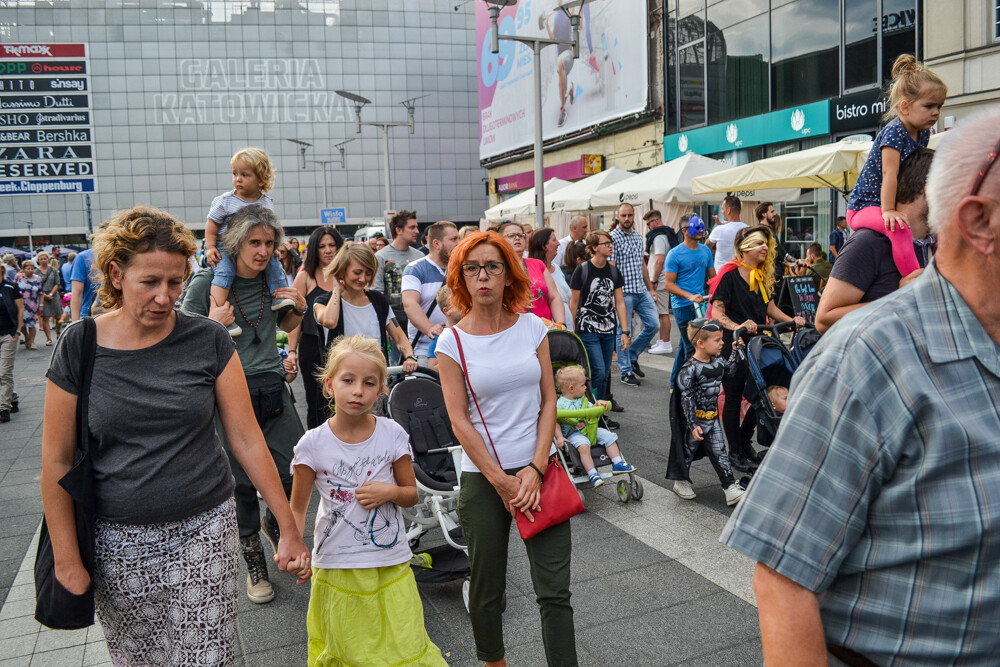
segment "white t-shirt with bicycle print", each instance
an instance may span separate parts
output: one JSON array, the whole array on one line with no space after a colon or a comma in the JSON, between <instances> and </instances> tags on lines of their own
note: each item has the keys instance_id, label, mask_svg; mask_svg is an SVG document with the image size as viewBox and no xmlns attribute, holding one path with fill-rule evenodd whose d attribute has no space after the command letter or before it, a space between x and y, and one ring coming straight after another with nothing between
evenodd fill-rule
<instances>
[{"instance_id":1,"label":"white t-shirt with bicycle print","mask_svg":"<svg viewBox=\"0 0 1000 667\"><path fill-rule=\"evenodd\" d=\"M373 510L365 510L355 498L354 491L367 480L395 483L392 466L395 461L405 456L413 457L407 432L393 420L376 416L376 426L371 437L361 443L347 444L335 436L327 421L306 433L295 447L291 467L304 464L316 472L315 486L322 498L316 517L312 555L312 566L330 569L366 568L396 565L408 561L412 556L400 507L392 503L386 503Z\"/></svg>"}]
</instances>

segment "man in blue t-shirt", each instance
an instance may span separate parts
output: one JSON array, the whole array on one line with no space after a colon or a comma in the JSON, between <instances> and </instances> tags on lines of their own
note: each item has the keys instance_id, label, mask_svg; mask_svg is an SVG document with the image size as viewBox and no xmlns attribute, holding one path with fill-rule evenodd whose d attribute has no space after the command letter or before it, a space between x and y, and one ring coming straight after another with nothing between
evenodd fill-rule
<instances>
[{"instance_id":1,"label":"man in blue t-shirt","mask_svg":"<svg viewBox=\"0 0 1000 667\"><path fill-rule=\"evenodd\" d=\"M684 242L670 250L666 258L665 289L670 293L671 304L682 342L677 352L670 380L670 387L674 385L675 379L680 368L687 356L693 353L693 347L688 339L687 332L688 323L696 317L695 304L704 303L705 283L716 275L713 253L701 242L705 235L705 224L698 216L687 214L681 220Z\"/></svg>"},{"instance_id":2,"label":"man in blue t-shirt","mask_svg":"<svg viewBox=\"0 0 1000 667\"><path fill-rule=\"evenodd\" d=\"M835 262L847 240L846 233L846 218L843 216L839 216L836 221L835 228L831 233L829 238L830 260L831 264Z\"/></svg>"},{"instance_id":3,"label":"man in blue t-shirt","mask_svg":"<svg viewBox=\"0 0 1000 667\"><path fill-rule=\"evenodd\" d=\"M71 279L72 283L71 302L71 317L74 322L90 314L90 308L99 285L91 275L91 270L94 259L94 253L92 249L87 249L78 254L72 265Z\"/></svg>"}]
</instances>

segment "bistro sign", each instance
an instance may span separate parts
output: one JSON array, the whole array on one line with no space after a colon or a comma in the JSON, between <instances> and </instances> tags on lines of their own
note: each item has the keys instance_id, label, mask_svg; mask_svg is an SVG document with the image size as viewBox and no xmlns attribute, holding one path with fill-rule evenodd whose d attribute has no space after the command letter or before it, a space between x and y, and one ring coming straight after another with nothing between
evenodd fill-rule
<instances>
[{"instance_id":1,"label":"bistro sign","mask_svg":"<svg viewBox=\"0 0 1000 667\"><path fill-rule=\"evenodd\" d=\"M42 194L94 192L96 188L90 88L86 44L5 44L0 47L0 194Z\"/></svg>"}]
</instances>

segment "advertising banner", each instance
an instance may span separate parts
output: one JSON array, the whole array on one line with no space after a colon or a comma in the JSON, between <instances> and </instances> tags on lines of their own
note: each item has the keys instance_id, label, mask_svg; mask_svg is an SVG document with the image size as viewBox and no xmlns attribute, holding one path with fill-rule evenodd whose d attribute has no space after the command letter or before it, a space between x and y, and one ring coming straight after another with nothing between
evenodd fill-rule
<instances>
[{"instance_id":1,"label":"advertising banner","mask_svg":"<svg viewBox=\"0 0 1000 667\"><path fill-rule=\"evenodd\" d=\"M648 92L648 53L646 0L596 0L583 6L580 27L580 57L573 60L571 45L549 45L541 53L543 139L547 140L647 109ZM530 45L501 39L498 55L490 52L490 24L486 3L476 3L478 93L481 131L480 159L486 158L531 145L534 137L534 109L533 54ZM499 20L499 35L548 38L571 41L570 20L561 8L563 0L523 0L502 10ZM579 7L569 12L582 12Z\"/></svg>"},{"instance_id":2,"label":"advertising banner","mask_svg":"<svg viewBox=\"0 0 1000 667\"><path fill-rule=\"evenodd\" d=\"M87 44L5 44L0 47L0 195L76 193L96 191L89 77L87 73Z\"/></svg>"}]
</instances>

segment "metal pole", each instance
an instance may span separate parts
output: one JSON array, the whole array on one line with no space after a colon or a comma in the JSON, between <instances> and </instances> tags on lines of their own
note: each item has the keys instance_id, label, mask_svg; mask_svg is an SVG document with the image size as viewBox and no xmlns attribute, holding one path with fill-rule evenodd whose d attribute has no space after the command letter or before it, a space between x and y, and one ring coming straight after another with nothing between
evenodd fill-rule
<instances>
[{"instance_id":1,"label":"metal pole","mask_svg":"<svg viewBox=\"0 0 1000 667\"><path fill-rule=\"evenodd\" d=\"M28 228L29 246L29 252L34 256L33 244L32 233L31 231L33 224L32 222L25 222Z\"/></svg>"},{"instance_id":2,"label":"metal pole","mask_svg":"<svg viewBox=\"0 0 1000 667\"><path fill-rule=\"evenodd\" d=\"M323 195L324 209L328 208L328 194L327 175L327 171L326 167L329 162L323 162L321 166L323 170Z\"/></svg>"},{"instance_id":3,"label":"metal pole","mask_svg":"<svg viewBox=\"0 0 1000 667\"><path fill-rule=\"evenodd\" d=\"M533 65L534 85L535 118L534 137L534 176L536 192L536 228L544 228L544 198L542 138L542 105L541 82L541 52L542 44L537 40L533 42L534 61Z\"/></svg>"},{"instance_id":4,"label":"metal pole","mask_svg":"<svg viewBox=\"0 0 1000 667\"><path fill-rule=\"evenodd\" d=\"M85 195L86 211L88 234L88 240L93 234L92 215L91 202L91 198L89 194Z\"/></svg>"},{"instance_id":5,"label":"metal pole","mask_svg":"<svg viewBox=\"0 0 1000 667\"><path fill-rule=\"evenodd\" d=\"M383 147L385 187L385 193L386 211L392 210L391 203L390 167L389 148L389 124L381 124L383 135Z\"/></svg>"}]
</instances>

